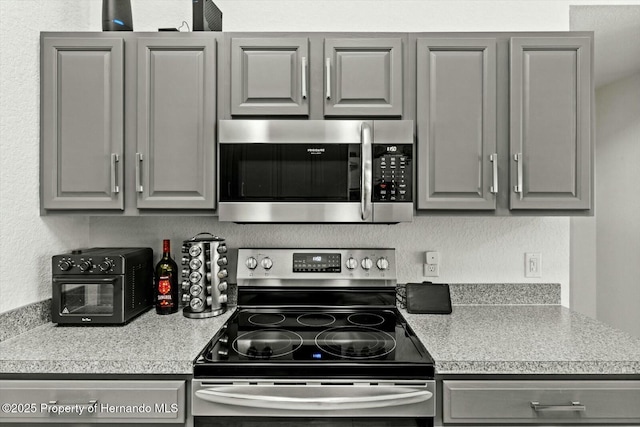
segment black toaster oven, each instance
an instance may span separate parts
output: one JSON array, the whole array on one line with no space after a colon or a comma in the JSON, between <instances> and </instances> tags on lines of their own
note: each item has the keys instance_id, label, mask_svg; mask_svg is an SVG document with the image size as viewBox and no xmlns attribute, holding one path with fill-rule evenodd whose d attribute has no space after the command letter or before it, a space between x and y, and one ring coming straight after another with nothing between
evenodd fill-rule
<instances>
[{"instance_id":1,"label":"black toaster oven","mask_svg":"<svg viewBox=\"0 0 640 427\"><path fill-rule=\"evenodd\" d=\"M60 324L124 324L153 306L153 252L151 248L92 248L76 250L52 257L52 322Z\"/></svg>"}]
</instances>

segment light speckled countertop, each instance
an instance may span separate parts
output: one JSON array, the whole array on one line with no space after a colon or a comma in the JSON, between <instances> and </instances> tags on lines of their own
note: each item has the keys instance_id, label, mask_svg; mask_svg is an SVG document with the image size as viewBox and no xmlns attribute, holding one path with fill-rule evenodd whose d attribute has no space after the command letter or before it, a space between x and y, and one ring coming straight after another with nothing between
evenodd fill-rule
<instances>
[{"instance_id":1,"label":"light speckled countertop","mask_svg":"<svg viewBox=\"0 0 640 427\"><path fill-rule=\"evenodd\" d=\"M452 315L428 315L408 314L405 310L401 310L406 319L435 360L437 373L442 374L640 374L640 340L593 319L557 305L454 305Z\"/></svg>"},{"instance_id":2,"label":"light speckled countertop","mask_svg":"<svg viewBox=\"0 0 640 427\"><path fill-rule=\"evenodd\" d=\"M640 374L640 340L558 305L454 305L452 315L421 315L402 313L435 360L437 373L444 374ZM191 374L193 360L226 320L232 311L212 319L194 320L185 318L180 312L169 316L160 316L151 311L134 320L124 327L59 327L47 324L0 343L0 373L45 373L116 374Z\"/></svg>"},{"instance_id":3,"label":"light speckled countertop","mask_svg":"<svg viewBox=\"0 0 640 427\"><path fill-rule=\"evenodd\" d=\"M170 315L158 315L152 310L122 326L56 326L52 323L46 324L0 343L0 373L66 373L101 374L192 374L192 361L228 318L233 309L220 316L208 319L189 319L183 316L181 311Z\"/></svg>"}]
</instances>

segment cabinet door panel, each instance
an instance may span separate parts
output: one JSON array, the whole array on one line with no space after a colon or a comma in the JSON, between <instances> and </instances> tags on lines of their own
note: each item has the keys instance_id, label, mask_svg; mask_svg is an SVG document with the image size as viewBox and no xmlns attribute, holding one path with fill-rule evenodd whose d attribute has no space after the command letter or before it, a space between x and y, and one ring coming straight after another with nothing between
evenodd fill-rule
<instances>
[{"instance_id":1,"label":"cabinet door panel","mask_svg":"<svg viewBox=\"0 0 640 427\"><path fill-rule=\"evenodd\" d=\"M401 116L403 99L402 60L402 40L398 38L369 38L365 39L325 39L325 116Z\"/></svg>"},{"instance_id":2,"label":"cabinet door panel","mask_svg":"<svg viewBox=\"0 0 640 427\"><path fill-rule=\"evenodd\" d=\"M232 38L231 43L231 115L309 115L308 92L308 38Z\"/></svg>"},{"instance_id":3,"label":"cabinet door panel","mask_svg":"<svg viewBox=\"0 0 640 427\"><path fill-rule=\"evenodd\" d=\"M41 184L43 208L50 209L123 209L123 198L120 192L123 174L122 162L123 142L123 39L44 38L42 46L42 154Z\"/></svg>"},{"instance_id":4,"label":"cabinet door panel","mask_svg":"<svg viewBox=\"0 0 640 427\"><path fill-rule=\"evenodd\" d=\"M591 69L589 38L512 38L511 43L511 79L510 83L511 103L511 150L513 155L519 154L519 158L512 157L512 175L514 184L510 199L512 209L542 209L565 208L586 209L590 208L591 188L591 137L590 133L591 109ZM521 179L522 189L518 187L518 175Z\"/></svg>"},{"instance_id":5,"label":"cabinet door panel","mask_svg":"<svg viewBox=\"0 0 640 427\"><path fill-rule=\"evenodd\" d=\"M493 172L491 159L496 147L496 39L419 39L417 60L418 78L417 86L418 96L417 105L418 145L418 209L496 209L496 196L492 194Z\"/></svg>"},{"instance_id":6,"label":"cabinet door panel","mask_svg":"<svg viewBox=\"0 0 640 427\"><path fill-rule=\"evenodd\" d=\"M215 39L162 39L140 38L138 42L138 149L139 157L136 164L140 186L135 189L139 192L137 207L142 208L214 208L215 78Z\"/></svg>"}]
</instances>

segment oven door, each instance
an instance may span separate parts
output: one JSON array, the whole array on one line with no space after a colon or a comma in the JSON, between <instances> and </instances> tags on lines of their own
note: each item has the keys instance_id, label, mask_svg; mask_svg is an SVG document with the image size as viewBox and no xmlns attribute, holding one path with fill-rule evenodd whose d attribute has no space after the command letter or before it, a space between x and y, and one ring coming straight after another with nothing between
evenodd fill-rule
<instances>
[{"instance_id":1,"label":"oven door","mask_svg":"<svg viewBox=\"0 0 640 427\"><path fill-rule=\"evenodd\" d=\"M54 277L52 293L52 319L54 323L65 324L115 324L124 323L123 296L123 275L96 278Z\"/></svg>"},{"instance_id":2,"label":"oven door","mask_svg":"<svg viewBox=\"0 0 640 427\"><path fill-rule=\"evenodd\" d=\"M220 170L219 189L220 196L219 217L220 221L253 222L372 222L372 123L365 121L240 120L222 120L219 129Z\"/></svg>"},{"instance_id":3,"label":"oven door","mask_svg":"<svg viewBox=\"0 0 640 427\"><path fill-rule=\"evenodd\" d=\"M201 425L214 425L212 417L272 417L278 418L321 419L359 419L385 420L394 419L394 425L416 425L416 420L429 421L435 416L435 384L433 380L419 381L380 381L314 380L310 381L298 380L230 380L220 381L195 379L192 386L192 409L194 417L200 417Z\"/></svg>"}]
</instances>

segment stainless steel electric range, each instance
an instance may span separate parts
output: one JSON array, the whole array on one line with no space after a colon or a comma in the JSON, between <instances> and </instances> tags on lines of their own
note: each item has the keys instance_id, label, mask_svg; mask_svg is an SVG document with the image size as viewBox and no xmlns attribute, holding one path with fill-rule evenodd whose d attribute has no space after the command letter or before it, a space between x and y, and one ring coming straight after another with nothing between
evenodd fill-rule
<instances>
[{"instance_id":1,"label":"stainless steel electric range","mask_svg":"<svg viewBox=\"0 0 640 427\"><path fill-rule=\"evenodd\" d=\"M369 426L432 425L435 412L434 362L395 306L396 262L394 249L240 249L238 255L238 309L194 361L192 404L195 425L262 425L311 422L315 425L352 425L354 419Z\"/></svg>"}]
</instances>

